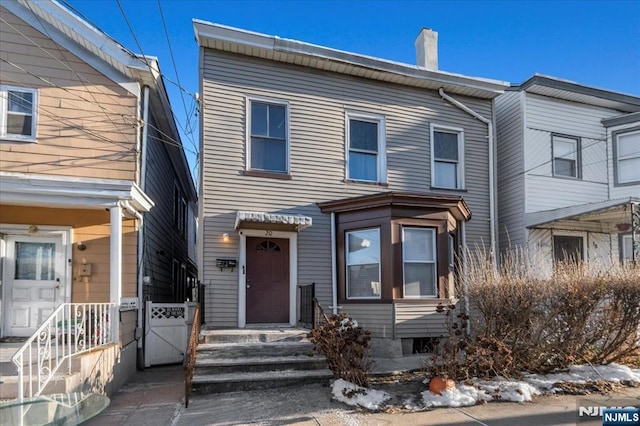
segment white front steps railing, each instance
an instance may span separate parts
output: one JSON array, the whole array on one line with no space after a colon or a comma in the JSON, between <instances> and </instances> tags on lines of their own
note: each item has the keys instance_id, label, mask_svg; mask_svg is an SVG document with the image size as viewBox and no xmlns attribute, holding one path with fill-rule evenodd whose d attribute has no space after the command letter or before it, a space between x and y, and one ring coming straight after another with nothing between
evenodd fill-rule
<instances>
[{"instance_id":1,"label":"white front steps railing","mask_svg":"<svg viewBox=\"0 0 640 426\"><path fill-rule=\"evenodd\" d=\"M113 331L113 320L118 321L116 305L112 303L64 303L57 308L15 354L12 359L18 370L18 400L39 396L60 368L66 363L69 375L71 372L71 361L73 356L90 351L101 346L117 342L118 338Z\"/></svg>"}]
</instances>

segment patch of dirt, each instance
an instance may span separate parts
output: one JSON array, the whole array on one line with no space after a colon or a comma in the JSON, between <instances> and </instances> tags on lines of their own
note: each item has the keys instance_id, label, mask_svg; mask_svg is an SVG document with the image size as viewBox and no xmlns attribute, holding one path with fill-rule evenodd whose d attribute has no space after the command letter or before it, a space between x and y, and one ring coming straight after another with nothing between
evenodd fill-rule
<instances>
[{"instance_id":1,"label":"patch of dirt","mask_svg":"<svg viewBox=\"0 0 640 426\"><path fill-rule=\"evenodd\" d=\"M600 394L608 394L620 390L626 386L622 384L600 380L601 381L589 381L584 383L559 382L554 384L554 387L561 389L563 393L571 395L588 395L593 393Z\"/></svg>"},{"instance_id":2,"label":"patch of dirt","mask_svg":"<svg viewBox=\"0 0 640 426\"><path fill-rule=\"evenodd\" d=\"M400 374L388 376L371 377L370 384L371 388L384 391L391 395L391 399L386 402L382 411L388 413L414 411L422 410L424 408L421 393L429 388L422 382L429 376L423 372L408 372Z\"/></svg>"}]
</instances>

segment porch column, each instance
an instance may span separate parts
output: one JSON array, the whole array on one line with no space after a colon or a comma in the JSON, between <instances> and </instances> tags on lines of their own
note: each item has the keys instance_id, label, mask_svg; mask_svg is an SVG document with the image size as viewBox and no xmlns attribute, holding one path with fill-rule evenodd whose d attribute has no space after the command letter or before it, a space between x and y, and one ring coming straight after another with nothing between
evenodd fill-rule
<instances>
[{"instance_id":1,"label":"porch column","mask_svg":"<svg viewBox=\"0 0 640 426\"><path fill-rule=\"evenodd\" d=\"M110 208L110 302L116 304L116 310L112 314L111 323L111 328L115 341L119 341L119 319L116 315L120 302L122 291L122 208L119 202L117 205Z\"/></svg>"}]
</instances>

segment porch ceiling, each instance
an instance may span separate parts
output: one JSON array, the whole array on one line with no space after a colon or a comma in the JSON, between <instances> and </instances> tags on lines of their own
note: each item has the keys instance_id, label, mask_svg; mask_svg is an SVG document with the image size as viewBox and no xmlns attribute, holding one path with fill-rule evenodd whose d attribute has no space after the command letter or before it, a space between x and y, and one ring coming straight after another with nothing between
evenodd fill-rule
<instances>
[{"instance_id":1,"label":"porch ceiling","mask_svg":"<svg viewBox=\"0 0 640 426\"><path fill-rule=\"evenodd\" d=\"M640 204L640 198L634 197L619 199L566 207L557 209L525 214L525 227L532 228L542 225L565 220L608 222L618 221L625 211L629 212L629 221L631 221L630 214L630 205L633 203Z\"/></svg>"}]
</instances>

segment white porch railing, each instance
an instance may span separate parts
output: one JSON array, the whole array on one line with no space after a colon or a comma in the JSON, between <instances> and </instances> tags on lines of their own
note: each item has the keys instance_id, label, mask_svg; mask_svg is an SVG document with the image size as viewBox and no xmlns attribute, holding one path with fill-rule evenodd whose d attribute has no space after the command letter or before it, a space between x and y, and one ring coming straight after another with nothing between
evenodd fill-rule
<instances>
[{"instance_id":1,"label":"white porch railing","mask_svg":"<svg viewBox=\"0 0 640 426\"><path fill-rule=\"evenodd\" d=\"M117 320L116 303L64 303L57 308L15 354L12 359L18 370L18 400L39 396L60 368L66 363L68 372L71 373L71 362L74 355L90 351L101 346L117 342L117 337L113 331L113 320Z\"/></svg>"}]
</instances>

